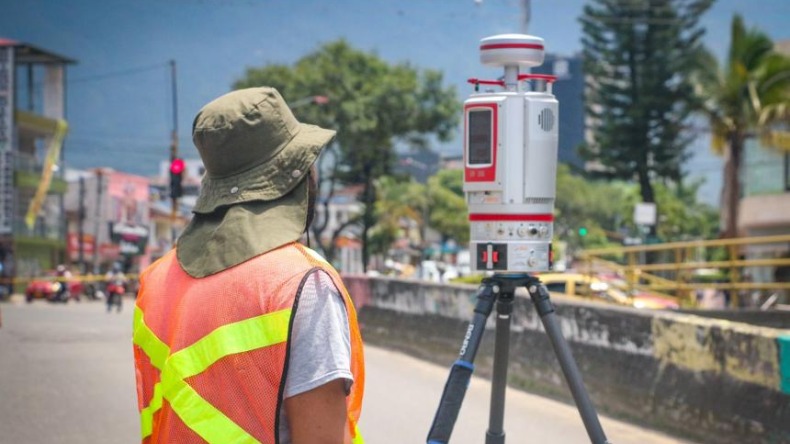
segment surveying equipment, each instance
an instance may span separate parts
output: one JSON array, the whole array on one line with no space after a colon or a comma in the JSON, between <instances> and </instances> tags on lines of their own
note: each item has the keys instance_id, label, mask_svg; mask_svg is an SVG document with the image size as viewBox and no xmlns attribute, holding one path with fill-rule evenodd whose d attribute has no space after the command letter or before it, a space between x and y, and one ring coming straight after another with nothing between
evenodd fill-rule
<instances>
[{"instance_id":1,"label":"surveying equipment","mask_svg":"<svg viewBox=\"0 0 790 444\"><path fill-rule=\"evenodd\" d=\"M516 272L545 271L550 269L558 142L558 103L551 90L555 76L519 73L520 66L528 67L541 65L544 59L543 38L518 34L507 34L485 38L481 41L480 54L482 64L504 67L504 80L468 79L478 90L480 85L499 85L504 91L473 94L464 104L464 186L469 210L470 232L470 251L477 258L471 262L474 270L512 271ZM527 81L532 83L532 90L524 88Z\"/></svg>"},{"instance_id":2,"label":"surveying equipment","mask_svg":"<svg viewBox=\"0 0 790 444\"><path fill-rule=\"evenodd\" d=\"M551 262L551 246L557 153L557 123L558 103L550 91L554 76L518 73L520 68L541 65L544 55L543 39L522 34L504 34L481 39L480 56L483 64L505 67L503 80L470 79L477 91L464 104L464 190L467 196L471 234L470 251L478 256L472 262L474 269L496 271L492 276L484 278L476 296L477 300L472 321L467 328L458 359L452 367L427 439L427 444L447 444L449 440L474 369L473 363L489 316L496 301L497 312L489 426L485 444L505 444L503 425L511 317L516 288L523 287L527 290L553 347L591 442L595 444L608 443L569 347L562 334L547 290L540 280L525 272L549 270ZM492 85L504 88L502 92L477 93L480 85ZM533 90L521 90L524 81L533 82Z\"/></svg>"}]
</instances>

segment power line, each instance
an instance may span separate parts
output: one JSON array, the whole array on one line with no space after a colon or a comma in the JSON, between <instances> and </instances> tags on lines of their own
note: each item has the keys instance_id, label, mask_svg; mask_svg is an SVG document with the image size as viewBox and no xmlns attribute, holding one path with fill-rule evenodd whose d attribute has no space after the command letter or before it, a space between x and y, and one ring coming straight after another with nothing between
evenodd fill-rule
<instances>
[{"instance_id":1,"label":"power line","mask_svg":"<svg viewBox=\"0 0 790 444\"><path fill-rule=\"evenodd\" d=\"M167 140L165 136L151 135L128 135L97 132L74 131L76 132L69 132L67 136L68 140L82 140L105 141L109 141L121 143L126 143L139 144L144 142L155 143L159 143Z\"/></svg>"},{"instance_id":2,"label":"power line","mask_svg":"<svg viewBox=\"0 0 790 444\"><path fill-rule=\"evenodd\" d=\"M73 79L70 79L67 83L71 84L78 83L101 80L112 78L125 76L151 71L168 67L168 65L160 62L159 64L127 69L126 70L116 71Z\"/></svg>"}]
</instances>

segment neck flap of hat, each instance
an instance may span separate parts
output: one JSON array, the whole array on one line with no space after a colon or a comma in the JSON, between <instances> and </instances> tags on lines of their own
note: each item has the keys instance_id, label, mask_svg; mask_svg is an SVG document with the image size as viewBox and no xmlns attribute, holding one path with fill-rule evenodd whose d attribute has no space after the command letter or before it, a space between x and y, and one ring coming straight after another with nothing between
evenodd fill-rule
<instances>
[{"instance_id":1,"label":"neck flap of hat","mask_svg":"<svg viewBox=\"0 0 790 444\"><path fill-rule=\"evenodd\" d=\"M195 214L177 243L177 258L182 268L192 277L200 278L215 274L286 244L296 241L300 238L305 229L307 217L307 181L302 181L292 192L275 201L259 201L247 202L222 208L210 214Z\"/></svg>"}]
</instances>

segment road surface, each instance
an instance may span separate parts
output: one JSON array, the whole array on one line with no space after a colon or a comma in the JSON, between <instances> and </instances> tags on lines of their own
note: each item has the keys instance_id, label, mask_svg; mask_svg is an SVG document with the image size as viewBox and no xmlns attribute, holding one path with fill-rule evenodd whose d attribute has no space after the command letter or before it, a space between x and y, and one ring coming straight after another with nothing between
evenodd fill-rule
<instances>
[{"instance_id":1,"label":"road surface","mask_svg":"<svg viewBox=\"0 0 790 444\"><path fill-rule=\"evenodd\" d=\"M109 444L130 444L138 442L138 424L131 344L131 301L126 299L123 313L106 313L103 304L97 302L56 305L38 301L29 305L16 300L2 305L3 325L0 329L0 444L98 443ZM380 348L366 346L367 375L366 394L360 428L368 444L424 443L449 369ZM507 443L581 443L589 442L575 407L513 390L507 393L505 427ZM481 379L473 379L453 434L452 444L483 444L488 421L489 382ZM602 418L602 423L610 441L619 444L679 443L683 441L629 424Z\"/></svg>"}]
</instances>

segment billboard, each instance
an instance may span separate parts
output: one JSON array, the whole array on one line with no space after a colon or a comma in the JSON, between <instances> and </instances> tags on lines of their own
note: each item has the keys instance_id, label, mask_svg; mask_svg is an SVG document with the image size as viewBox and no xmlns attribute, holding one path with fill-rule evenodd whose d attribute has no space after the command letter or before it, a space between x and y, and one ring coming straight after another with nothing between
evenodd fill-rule
<instances>
[{"instance_id":1,"label":"billboard","mask_svg":"<svg viewBox=\"0 0 790 444\"><path fill-rule=\"evenodd\" d=\"M118 172L112 172L107 175L107 193L110 201L109 210L109 233L111 242L121 255L135 256L144 254L150 232L149 193L149 180L144 177Z\"/></svg>"}]
</instances>

